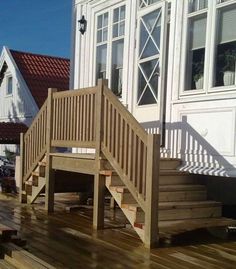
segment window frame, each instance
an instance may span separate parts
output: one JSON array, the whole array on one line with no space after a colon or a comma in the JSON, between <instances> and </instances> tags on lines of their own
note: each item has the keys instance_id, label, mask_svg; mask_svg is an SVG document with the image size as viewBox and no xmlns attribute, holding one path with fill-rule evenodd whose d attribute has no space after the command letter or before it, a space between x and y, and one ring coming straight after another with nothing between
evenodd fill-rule
<instances>
[{"instance_id":1,"label":"window frame","mask_svg":"<svg viewBox=\"0 0 236 269\"><path fill-rule=\"evenodd\" d=\"M6 94L7 98L8 96L12 96L13 94L13 76L10 74L6 76ZM11 78L11 92L9 92L9 81Z\"/></svg>"},{"instance_id":2,"label":"window frame","mask_svg":"<svg viewBox=\"0 0 236 269\"><path fill-rule=\"evenodd\" d=\"M95 17L94 18L94 41L93 66L93 80L95 84L97 83L96 79L97 75L97 54L98 42L97 44L98 17L103 14L108 13L108 37L106 42L102 42L98 44L106 44L107 46L106 72L106 77L108 80L108 87L111 87L112 81L112 52L113 42L123 39L124 41L123 59L122 84L122 94L120 98L122 101L125 97L126 92L124 88L125 83L124 82L125 77L125 73L127 73L127 68L125 64L124 66L124 60L126 56L128 53L126 47L127 49L127 40L126 33L128 29L127 16L127 5L126 1L113 5L98 11L94 13ZM113 37L113 29L114 21L113 23L114 11L116 9L121 7L125 5L125 18L124 20L125 24L124 31L124 35L116 37Z\"/></svg>"},{"instance_id":3,"label":"window frame","mask_svg":"<svg viewBox=\"0 0 236 269\"><path fill-rule=\"evenodd\" d=\"M219 23L219 19L218 12L220 8L224 8L232 5L236 6L236 0L229 0L225 2L219 3L219 0L212 0L212 2L208 1L208 7L201 10L189 13L189 3L187 0L184 7L184 15L183 24L182 32L183 30L182 39L182 45L181 66L180 70L184 70L183 74L180 74L180 89L178 95L180 99L185 98L189 96L209 95L219 93L224 94L228 92L236 91L236 84L228 86L214 86L214 82L215 72L214 64L216 59L217 43L217 30ZM186 79L185 73L187 61L188 48L189 38L189 19L195 16L199 16L205 12L207 12L206 38L205 51L204 77L203 89L196 89L186 90Z\"/></svg>"}]
</instances>

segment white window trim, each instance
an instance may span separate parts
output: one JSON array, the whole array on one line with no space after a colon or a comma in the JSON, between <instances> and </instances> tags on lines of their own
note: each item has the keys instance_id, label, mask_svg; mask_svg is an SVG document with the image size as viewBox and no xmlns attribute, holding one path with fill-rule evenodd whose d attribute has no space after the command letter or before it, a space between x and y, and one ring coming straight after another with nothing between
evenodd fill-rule
<instances>
[{"instance_id":1,"label":"white window trim","mask_svg":"<svg viewBox=\"0 0 236 269\"><path fill-rule=\"evenodd\" d=\"M114 9L115 9L122 6L126 6L125 30L125 33L123 37L124 39L124 47L123 58L126 59L128 58L128 43L129 41L127 37L128 26L127 19L128 18L127 13L127 7L128 5L126 1L120 1L117 3L112 4L114 5L108 5L107 3L107 7L102 7L100 6L96 9L92 9L93 25L91 31L93 38L91 42L92 46L93 55L92 66L91 79L94 85L95 84L97 83L96 78L96 62L97 44L96 39L97 41L97 20L98 16L103 14L107 12L109 13L108 24L108 41L104 43L108 44L107 45L107 72L106 77L109 77L108 84L109 82L109 88L111 84L111 69L112 51L111 46L112 48L112 41L115 40L112 36L112 30L113 24L111 18L113 18L113 13ZM122 97L118 99L120 99L122 103L126 103L127 101L127 96L126 87L128 79L127 75L128 73L128 68L126 64L123 64L123 78ZM117 40L120 39L119 37ZM112 17L109 16L112 15Z\"/></svg>"},{"instance_id":2,"label":"white window trim","mask_svg":"<svg viewBox=\"0 0 236 269\"><path fill-rule=\"evenodd\" d=\"M13 84L14 80L12 75L10 74L6 74L6 95L4 96L9 97L11 97L13 94L14 85ZM12 91L10 94L8 91L9 78L12 78Z\"/></svg>"},{"instance_id":3,"label":"white window trim","mask_svg":"<svg viewBox=\"0 0 236 269\"><path fill-rule=\"evenodd\" d=\"M181 58L181 66L180 70L184 70L181 75L180 82L179 99L183 99L190 98L194 96L197 98L201 95L205 96L205 100L206 98L212 99L211 95L215 94L219 95L229 94L236 90L236 85L224 86L213 86L214 82L214 67L216 48L216 33L218 20L217 19L217 9L235 4L236 6L236 1L234 0L229 1L218 4L218 0L212 0L212 4L208 4L206 36L205 56L204 77L204 82L203 89L185 90L185 75L186 65L188 46L188 18L191 18L193 16L202 14L207 10L205 9L188 14L188 3L186 0L184 10L183 30L182 49L183 47Z\"/></svg>"}]
</instances>

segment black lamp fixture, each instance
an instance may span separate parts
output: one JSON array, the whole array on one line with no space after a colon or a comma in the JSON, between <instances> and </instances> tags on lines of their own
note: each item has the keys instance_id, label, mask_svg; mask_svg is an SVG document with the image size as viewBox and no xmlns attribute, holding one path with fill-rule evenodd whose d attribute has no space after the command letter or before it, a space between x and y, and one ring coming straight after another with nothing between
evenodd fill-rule
<instances>
[{"instance_id":1,"label":"black lamp fixture","mask_svg":"<svg viewBox=\"0 0 236 269\"><path fill-rule=\"evenodd\" d=\"M80 31L82 35L84 34L86 30L87 22L83 14L80 20L78 20L78 22L80 27L79 31Z\"/></svg>"}]
</instances>

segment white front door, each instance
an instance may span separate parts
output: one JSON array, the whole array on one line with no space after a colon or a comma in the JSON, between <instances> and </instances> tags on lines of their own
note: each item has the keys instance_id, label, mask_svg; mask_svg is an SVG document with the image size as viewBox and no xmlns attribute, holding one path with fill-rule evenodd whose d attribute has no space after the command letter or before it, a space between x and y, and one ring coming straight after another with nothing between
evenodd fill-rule
<instances>
[{"instance_id":1,"label":"white front door","mask_svg":"<svg viewBox=\"0 0 236 269\"><path fill-rule=\"evenodd\" d=\"M138 14L137 49L136 56L137 54L136 71L136 88L133 101L133 113L139 122L153 122L153 127L158 127L158 132L162 132L160 130L162 125L163 109L163 98L165 71L164 47L166 43L167 7L165 0L160 3L141 9Z\"/></svg>"}]
</instances>

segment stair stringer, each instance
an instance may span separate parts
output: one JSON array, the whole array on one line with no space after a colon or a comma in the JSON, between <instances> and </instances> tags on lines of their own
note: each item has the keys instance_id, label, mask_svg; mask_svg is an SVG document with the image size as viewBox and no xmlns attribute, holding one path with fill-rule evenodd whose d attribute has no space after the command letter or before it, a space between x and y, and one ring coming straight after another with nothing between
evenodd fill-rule
<instances>
[{"instance_id":1,"label":"stair stringer","mask_svg":"<svg viewBox=\"0 0 236 269\"><path fill-rule=\"evenodd\" d=\"M37 165L31 173L30 177L24 182L24 190L22 194L23 196L24 194L25 198L24 200L29 204L33 204L35 200L36 200L43 190L46 185L45 172L45 165L43 164L45 160L45 154L42 159L38 163ZM31 194L27 193L27 189L25 186L30 184ZM34 181L33 177L37 177L37 184L34 183ZM43 170L40 168L44 167L44 169Z\"/></svg>"},{"instance_id":2,"label":"stair stringer","mask_svg":"<svg viewBox=\"0 0 236 269\"><path fill-rule=\"evenodd\" d=\"M113 176L106 176L106 186L109 191L124 214L132 226L133 228L139 236L142 241L144 241L144 230L134 226L137 220L137 215L136 211L133 211L127 208L123 207L122 206L122 194L117 192L114 189L114 191L110 188L111 178ZM143 213L142 215L144 215Z\"/></svg>"},{"instance_id":3,"label":"stair stringer","mask_svg":"<svg viewBox=\"0 0 236 269\"><path fill-rule=\"evenodd\" d=\"M46 184L46 179L43 177L39 177L39 183L37 187L36 186L32 186L32 193L31 197L29 194L27 197L27 202L31 204L35 203L34 202L38 197L43 190Z\"/></svg>"}]
</instances>

